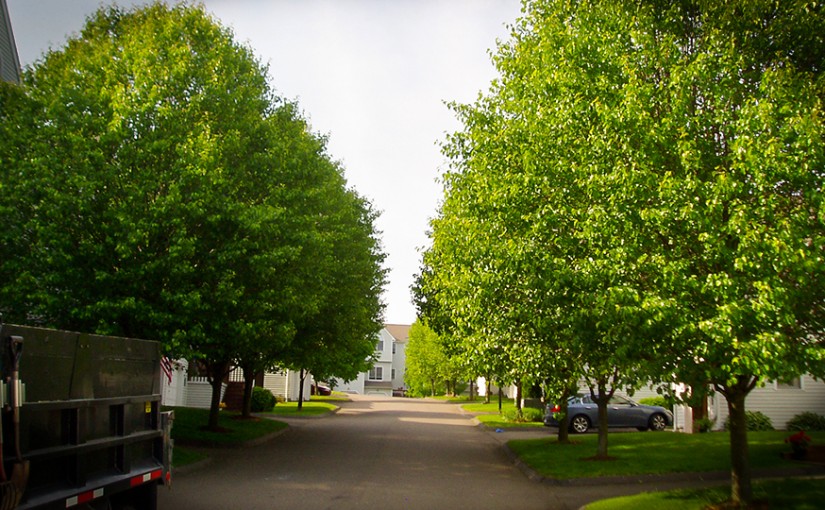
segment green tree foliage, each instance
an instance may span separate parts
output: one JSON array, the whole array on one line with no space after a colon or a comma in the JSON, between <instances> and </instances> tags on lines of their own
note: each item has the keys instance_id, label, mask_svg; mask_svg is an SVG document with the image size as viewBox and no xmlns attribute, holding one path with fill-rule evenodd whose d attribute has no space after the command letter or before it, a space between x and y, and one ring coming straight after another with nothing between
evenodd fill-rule
<instances>
[{"instance_id":1,"label":"green tree foliage","mask_svg":"<svg viewBox=\"0 0 825 510\"><path fill-rule=\"evenodd\" d=\"M409 337L406 349L405 384L414 392L420 394L429 394L433 396L443 387L444 383L452 378L453 371L442 338L423 322L417 320L412 325L409 332Z\"/></svg>"},{"instance_id":2,"label":"green tree foliage","mask_svg":"<svg viewBox=\"0 0 825 510\"><path fill-rule=\"evenodd\" d=\"M825 158L823 143L823 63L825 12L817 3L761 1L706 3L653 1L634 2L542 0L525 3L524 15L493 59L501 76L475 104L455 107L465 128L449 138L444 150L453 163L445 178L445 197L439 217L433 221L433 245L424 256L424 286L428 309L450 314L453 323L495 341L499 355L510 355L509 363L524 363L523 353L549 367L554 359L570 359L587 380L592 392L606 399L615 387L638 385L651 377L712 385L728 399L731 418L732 499L737 502L751 499L744 401L759 380L785 378L807 371L821 375L825 369L822 339L825 328L825 210L822 199ZM606 432L599 440L599 455L607 456ZM604 402L600 402L600 422L606 418Z\"/></svg>"},{"instance_id":3,"label":"green tree foliage","mask_svg":"<svg viewBox=\"0 0 825 510\"><path fill-rule=\"evenodd\" d=\"M367 206L351 197L336 165L329 161L324 140L310 133L296 106L275 96L268 86L266 68L200 7L155 4L130 11L104 7L88 19L84 29L63 48L49 53L24 74L24 95L3 92L3 100L14 101L16 113L3 117L3 132L22 132L1 147L4 201L0 207L4 227L0 244L0 308L8 319L86 331L161 339L168 354L194 357L204 365L213 382L211 423L216 426L220 383L233 362L267 367L288 351L299 327L332 300L316 282L331 275L328 261L338 247L331 236L359 227L370 234L373 217L357 208ZM346 266L338 271L359 270L368 283L358 304L371 303L363 315L375 321L380 269L367 265L381 261L376 248L365 241L350 248L369 252L348 254L363 266ZM336 219L346 207L357 220ZM363 332L366 319L360 316L355 330ZM335 211L325 208L332 196Z\"/></svg>"},{"instance_id":4,"label":"green tree foliage","mask_svg":"<svg viewBox=\"0 0 825 510\"><path fill-rule=\"evenodd\" d=\"M309 281L316 285L317 304L297 322L296 335L289 350L279 357L285 366L310 372L318 380L342 379L351 380L371 367L374 354L376 337L380 331L384 306L379 299L386 277L386 270L381 267L385 258L374 228L375 213L368 202L352 190L345 190L337 184L324 199L325 217L317 224L324 242L323 249L316 252L315 275L307 275Z\"/></svg>"}]
</instances>

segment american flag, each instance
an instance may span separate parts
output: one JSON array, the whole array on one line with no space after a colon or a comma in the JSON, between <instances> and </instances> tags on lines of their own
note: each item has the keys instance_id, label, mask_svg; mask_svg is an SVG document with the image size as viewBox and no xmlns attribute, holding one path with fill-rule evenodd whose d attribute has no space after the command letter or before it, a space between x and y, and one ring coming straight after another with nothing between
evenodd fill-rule
<instances>
[{"instance_id":1,"label":"american flag","mask_svg":"<svg viewBox=\"0 0 825 510\"><path fill-rule=\"evenodd\" d=\"M161 361L161 368L166 377L169 385L172 381L172 374L174 369L172 363L166 356L162 356Z\"/></svg>"}]
</instances>

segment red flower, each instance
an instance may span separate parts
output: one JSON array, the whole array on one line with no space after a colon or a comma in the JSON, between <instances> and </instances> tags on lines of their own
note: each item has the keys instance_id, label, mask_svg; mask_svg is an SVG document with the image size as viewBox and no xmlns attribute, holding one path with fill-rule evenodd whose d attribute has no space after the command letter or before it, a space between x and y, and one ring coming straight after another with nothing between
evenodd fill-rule
<instances>
[{"instance_id":1,"label":"red flower","mask_svg":"<svg viewBox=\"0 0 825 510\"><path fill-rule=\"evenodd\" d=\"M786 438L785 441L787 443L803 443L801 442L807 443L811 441L810 437L806 435L804 430L800 430L800 431Z\"/></svg>"},{"instance_id":2,"label":"red flower","mask_svg":"<svg viewBox=\"0 0 825 510\"><path fill-rule=\"evenodd\" d=\"M804 430L800 430L800 431L786 438L785 442L791 444L793 450L796 452L807 450L808 445L811 441L811 438L805 434Z\"/></svg>"}]
</instances>

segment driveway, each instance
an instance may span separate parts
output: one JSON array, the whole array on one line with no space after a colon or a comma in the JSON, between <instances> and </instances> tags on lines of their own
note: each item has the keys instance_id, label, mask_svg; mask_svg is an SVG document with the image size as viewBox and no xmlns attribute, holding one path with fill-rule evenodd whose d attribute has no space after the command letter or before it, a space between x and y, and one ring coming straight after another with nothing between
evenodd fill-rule
<instances>
[{"instance_id":1,"label":"driveway","mask_svg":"<svg viewBox=\"0 0 825 510\"><path fill-rule=\"evenodd\" d=\"M171 490L159 489L159 508L163 510L292 509L368 509L572 509L607 495L640 492L639 486L587 487L554 486L531 480L515 466L502 447L505 436L476 427L470 415L463 414L457 405L438 401L355 396L335 415L319 419L290 419L290 430L262 444L235 450L212 451L212 462L175 476Z\"/></svg>"}]
</instances>

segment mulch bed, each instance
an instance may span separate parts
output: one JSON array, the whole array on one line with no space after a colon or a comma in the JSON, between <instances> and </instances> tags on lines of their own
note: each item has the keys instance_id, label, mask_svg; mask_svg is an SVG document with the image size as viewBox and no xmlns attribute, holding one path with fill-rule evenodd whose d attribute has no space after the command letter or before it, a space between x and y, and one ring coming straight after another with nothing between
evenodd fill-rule
<instances>
[{"instance_id":1,"label":"mulch bed","mask_svg":"<svg viewBox=\"0 0 825 510\"><path fill-rule=\"evenodd\" d=\"M797 460L804 462L820 464L825 465L825 445L810 445L805 456L802 458L797 458L791 453L783 453L782 457L786 459Z\"/></svg>"}]
</instances>

